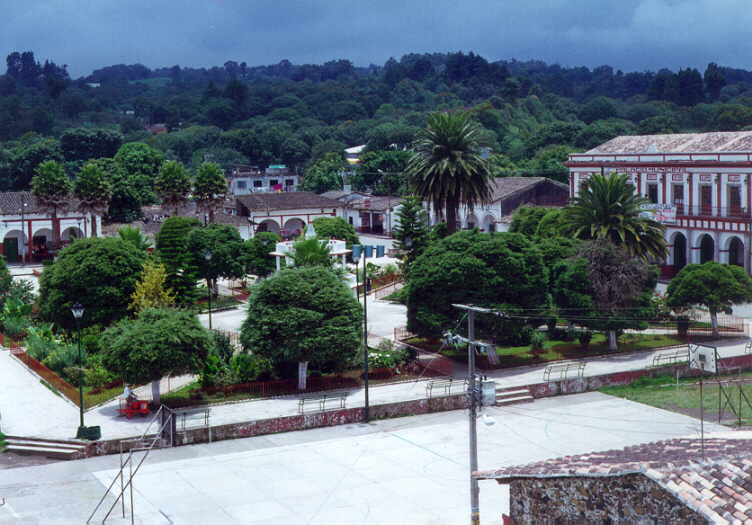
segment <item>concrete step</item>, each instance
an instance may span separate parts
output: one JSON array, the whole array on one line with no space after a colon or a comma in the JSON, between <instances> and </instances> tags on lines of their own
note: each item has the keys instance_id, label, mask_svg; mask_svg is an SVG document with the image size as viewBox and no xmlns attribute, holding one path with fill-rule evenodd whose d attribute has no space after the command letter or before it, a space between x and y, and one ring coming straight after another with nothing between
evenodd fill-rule
<instances>
[{"instance_id":1,"label":"concrete step","mask_svg":"<svg viewBox=\"0 0 752 525\"><path fill-rule=\"evenodd\" d=\"M522 389L502 390L497 389L496 394L496 399L495 406L504 405L534 402L534 398L530 394L528 388L520 388Z\"/></svg>"},{"instance_id":2,"label":"concrete step","mask_svg":"<svg viewBox=\"0 0 752 525\"><path fill-rule=\"evenodd\" d=\"M53 459L68 460L74 459L76 454L85 452L85 445L79 441L51 440L21 437L7 436L6 438L8 451L21 455L33 455L42 456Z\"/></svg>"}]
</instances>

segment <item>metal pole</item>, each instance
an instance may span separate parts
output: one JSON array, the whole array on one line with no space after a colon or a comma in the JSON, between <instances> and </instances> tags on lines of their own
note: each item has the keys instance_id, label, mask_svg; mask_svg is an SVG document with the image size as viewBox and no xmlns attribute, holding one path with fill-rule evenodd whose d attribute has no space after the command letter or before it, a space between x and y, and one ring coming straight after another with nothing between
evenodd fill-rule
<instances>
[{"instance_id":1,"label":"metal pole","mask_svg":"<svg viewBox=\"0 0 752 525\"><path fill-rule=\"evenodd\" d=\"M210 278L208 279L209 283L209 329L212 330L212 322L211 318L212 306L212 287L211 280Z\"/></svg>"},{"instance_id":2,"label":"metal pole","mask_svg":"<svg viewBox=\"0 0 752 525\"><path fill-rule=\"evenodd\" d=\"M79 435L81 432L84 428L84 410L83 405L82 372L82 357L81 346L80 325L77 317L76 319L78 336L78 358L79 364L79 393L80 397L79 401L80 409L80 422Z\"/></svg>"},{"instance_id":3,"label":"metal pole","mask_svg":"<svg viewBox=\"0 0 752 525\"><path fill-rule=\"evenodd\" d=\"M704 461L705 457L704 452L704 422L703 391L702 387L703 383L701 376L700 381L700 394L701 400L700 398L701 410L701 442L702 460Z\"/></svg>"},{"instance_id":4,"label":"metal pole","mask_svg":"<svg viewBox=\"0 0 752 525\"><path fill-rule=\"evenodd\" d=\"M363 269L364 299L364 334L365 378L365 422L369 424L369 393L368 389L369 385L369 375L368 352L368 344L367 339L368 335L367 328L367 301L366 278L366 256L365 247L364 245L363 253L364 271Z\"/></svg>"},{"instance_id":5,"label":"metal pole","mask_svg":"<svg viewBox=\"0 0 752 525\"><path fill-rule=\"evenodd\" d=\"M25 195L22 191L21 221L21 244L22 262L22 266L26 266L25 265L24 238L24 226L25 204Z\"/></svg>"},{"instance_id":6,"label":"metal pole","mask_svg":"<svg viewBox=\"0 0 752 525\"><path fill-rule=\"evenodd\" d=\"M478 470L477 447L476 418L476 406L475 377L475 370L474 349L471 342L474 342L474 311L469 308L468 313L468 352L469 374L469 394L470 408L469 421L470 443L470 475L471 497L471 524L479 525L479 488L477 479L472 474Z\"/></svg>"}]
</instances>

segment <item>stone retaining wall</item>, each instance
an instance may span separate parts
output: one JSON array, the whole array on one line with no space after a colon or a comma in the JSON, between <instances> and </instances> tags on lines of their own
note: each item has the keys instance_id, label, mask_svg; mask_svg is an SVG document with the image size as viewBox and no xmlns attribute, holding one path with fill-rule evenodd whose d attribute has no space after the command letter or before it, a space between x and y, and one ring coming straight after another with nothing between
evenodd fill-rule
<instances>
[{"instance_id":1,"label":"stone retaining wall","mask_svg":"<svg viewBox=\"0 0 752 525\"><path fill-rule=\"evenodd\" d=\"M365 407L356 407L335 410L314 412L255 421L207 427L191 428L177 433L177 445L184 445L254 436L363 422L365 417ZM557 381L544 382L528 386L531 396L537 399L541 398L595 391L605 386L628 385L640 377L667 374L675 376L678 369L680 377L698 375L696 371L690 370L688 364L661 366L663 367ZM416 415L468 408L467 397L463 394L369 406L371 419L385 419L391 417ZM85 457L120 453L120 440L102 440L88 444ZM752 368L752 353L718 360L719 370L747 370ZM127 451L125 442L123 451Z\"/></svg>"}]
</instances>

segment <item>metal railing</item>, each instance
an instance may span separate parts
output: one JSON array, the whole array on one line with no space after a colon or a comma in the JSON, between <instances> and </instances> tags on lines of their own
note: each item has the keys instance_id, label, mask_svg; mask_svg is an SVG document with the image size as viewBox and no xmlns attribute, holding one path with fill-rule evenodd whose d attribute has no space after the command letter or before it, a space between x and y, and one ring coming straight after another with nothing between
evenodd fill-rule
<instances>
[{"instance_id":1,"label":"metal railing","mask_svg":"<svg viewBox=\"0 0 752 525\"><path fill-rule=\"evenodd\" d=\"M68 399L77 405L81 403L78 389L61 378L54 372L44 365L26 353L23 348L13 345L10 349L10 353L22 363L35 373Z\"/></svg>"}]
</instances>

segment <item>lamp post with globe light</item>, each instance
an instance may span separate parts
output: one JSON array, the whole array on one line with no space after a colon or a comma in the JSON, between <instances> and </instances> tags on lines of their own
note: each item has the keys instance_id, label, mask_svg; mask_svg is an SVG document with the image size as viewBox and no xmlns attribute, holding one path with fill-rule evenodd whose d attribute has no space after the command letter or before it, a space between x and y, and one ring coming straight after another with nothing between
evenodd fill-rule
<instances>
[{"instance_id":1,"label":"lamp post with globe light","mask_svg":"<svg viewBox=\"0 0 752 525\"><path fill-rule=\"evenodd\" d=\"M82 354L81 345L80 326L79 322L83 315L84 309L80 303L77 302L73 305L71 310L76 321L78 337L78 357L79 379L79 395L80 417L80 425L77 432L77 438L86 438L88 433L86 428L84 425L83 390L82 369Z\"/></svg>"}]
</instances>

